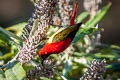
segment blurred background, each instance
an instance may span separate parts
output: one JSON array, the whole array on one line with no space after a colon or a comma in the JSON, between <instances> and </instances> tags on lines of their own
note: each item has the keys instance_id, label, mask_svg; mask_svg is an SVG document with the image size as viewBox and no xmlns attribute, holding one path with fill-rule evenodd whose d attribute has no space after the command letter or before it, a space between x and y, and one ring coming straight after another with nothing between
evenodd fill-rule
<instances>
[{"instance_id":1,"label":"blurred background","mask_svg":"<svg viewBox=\"0 0 120 80\"><path fill-rule=\"evenodd\" d=\"M29 1L31 0L0 0L0 26L4 27L8 27L21 22L26 22L32 14L33 9L34 11L34 7L33 4ZM120 16L120 8L119 10L120 6L120 0L110 0L112 3L113 4L111 8L107 14L104 18L100 23L100 27L104 28L104 30L105 31L101 32L102 36L101 41L103 42L101 43L114 44L120 45L120 35L119 37L120 31L120 26L119 28L120 22L119 18ZM79 6L78 10L79 9L78 13L83 11L84 10L83 7L83 0L79 0ZM106 0L102 0L104 1Z\"/></svg>"},{"instance_id":2,"label":"blurred background","mask_svg":"<svg viewBox=\"0 0 120 80\"><path fill-rule=\"evenodd\" d=\"M120 46L119 48L120 42L120 35L119 37L120 31L120 26L119 28L120 23L119 19L120 15L120 0L109 0L112 2L112 6L103 19L101 20L99 25L102 30L101 33L101 42L109 45L106 46L108 47L99 46L95 48L95 51L89 53L92 53L90 54L86 53L85 51L87 50L88 46L84 47L83 46L81 47L80 41L72 46L68 48L67 53L63 52L66 54L69 53L70 55L70 59L82 60L89 61L95 58L95 59L99 59L101 60L105 58L107 61L107 65L108 63L106 74L107 72L106 79L107 80L120 80L119 76L120 78ZM0 0L0 27L1 25L4 29L5 28L24 22L28 22L27 21L31 16L34 9L34 6L32 2L29 1L31 0ZM5 44L7 43L1 41L0 46L0 65L5 63L12 59L13 57L17 52L17 47L13 45L12 45L9 47L10 44ZM74 69L73 68L73 72L71 67L71 71L73 74L75 70L76 71L78 71L75 76L74 73L72 76L77 78L82 75L78 75L80 74L83 74L83 69L81 68L85 67L86 69L86 66L82 66L83 64L78 64L81 62L74 62L70 61L74 64L76 64L72 67L76 67L75 65L80 66ZM78 7L77 14L79 14L84 11L83 4L83 0L78 0ZM68 67L61 67L61 65L59 65L60 70L64 72L64 70L69 69ZM108 3L108 0L103 0L102 7ZM19 30L22 24L20 26L18 25L16 26L18 27L14 26L18 32L22 30ZM63 62L62 66L68 65L67 61L65 62ZM75 53L80 55L75 55L72 57L71 53ZM64 55L59 55L59 58L64 57ZM25 67L26 71L28 70ZM85 44L83 41L83 45ZM88 64L86 63L88 62L84 63L84 64ZM58 58L57 56L56 60ZM58 62L60 61L58 60L57 60ZM4 36L2 33L1 34ZM61 62L62 64L62 59ZM112 74L112 79L111 77ZM7 28L6 30L8 30ZM2 43L2 47L1 45ZM70 54L69 52L70 50ZM82 53L80 54L78 53ZM71 74L69 75L71 76ZM82 40L81 41L82 43ZM117 45L119 46L116 46ZM68 61L69 63L69 60Z\"/></svg>"}]
</instances>

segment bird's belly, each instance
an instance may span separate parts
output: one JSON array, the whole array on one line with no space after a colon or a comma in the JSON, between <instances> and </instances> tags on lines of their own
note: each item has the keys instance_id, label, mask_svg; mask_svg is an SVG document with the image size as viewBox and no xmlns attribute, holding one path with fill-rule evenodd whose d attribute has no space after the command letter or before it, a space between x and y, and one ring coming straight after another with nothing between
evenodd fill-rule
<instances>
[{"instance_id":1,"label":"bird's belly","mask_svg":"<svg viewBox=\"0 0 120 80\"><path fill-rule=\"evenodd\" d=\"M40 50L43 52L45 53L42 53L43 55L48 54L55 54L59 53L63 51L68 47L71 42L71 38L68 38L64 40L56 43L47 43L42 49L44 50Z\"/></svg>"}]
</instances>

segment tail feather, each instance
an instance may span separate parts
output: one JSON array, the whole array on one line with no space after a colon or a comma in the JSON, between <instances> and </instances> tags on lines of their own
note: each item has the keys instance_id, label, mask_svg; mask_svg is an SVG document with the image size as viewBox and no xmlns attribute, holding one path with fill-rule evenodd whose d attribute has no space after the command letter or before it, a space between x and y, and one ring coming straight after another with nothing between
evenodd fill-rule
<instances>
[{"instance_id":1,"label":"tail feather","mask_svg":"<svg viewBox=\"0 0 120 80\"><path fill-rule=\"evenodd\" d=\"M71 27L74 23L75 25L75 19L77 6L77 0L76 1L74 7L74 8L71 19L70 24Z\"/></svg>"}]
</instances>

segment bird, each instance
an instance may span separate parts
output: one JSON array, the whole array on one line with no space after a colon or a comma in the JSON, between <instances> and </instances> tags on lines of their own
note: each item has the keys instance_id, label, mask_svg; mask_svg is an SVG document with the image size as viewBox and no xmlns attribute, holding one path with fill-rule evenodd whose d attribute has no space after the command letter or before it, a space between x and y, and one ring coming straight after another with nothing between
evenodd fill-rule
<instances>
[{"instance_id":1,"label":"bird","mask_svg":"<svg viewBox=\"0 0 120 80\"><path fill-rule=\"evenodd\" d=\"M64 27L59 30L51 36L41 50L38 51L38 53L39 57L42 59L42 63L49 55L54 54L60 54L58 53L62 52L70 45L76 34L79 29L79 28L82 24L83 23L79 23L75 24L76 9L77 7L77 0L76 1L76 2L74 6L74 8L71 19L70 24L70 26L68 27Z\"/></svg>"}]
</instances>

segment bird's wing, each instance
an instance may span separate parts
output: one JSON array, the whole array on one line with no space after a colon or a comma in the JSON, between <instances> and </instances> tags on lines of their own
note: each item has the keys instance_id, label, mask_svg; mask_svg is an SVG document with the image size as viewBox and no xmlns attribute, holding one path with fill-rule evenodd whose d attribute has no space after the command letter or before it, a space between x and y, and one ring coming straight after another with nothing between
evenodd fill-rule
<instances>
[{"instance_id":1,"label":"bird's wing","mask_svg":"<svg viewBox=\"0 0 120 80\"><path fill-rule=\"evenodd\" d=\"M48 43L59 42L66 39L70 34L71 33L77 29L77 27L73 26L69 26L71 27L63 28L59 30L49 38Z\"/></svg>"}]
</instances>

